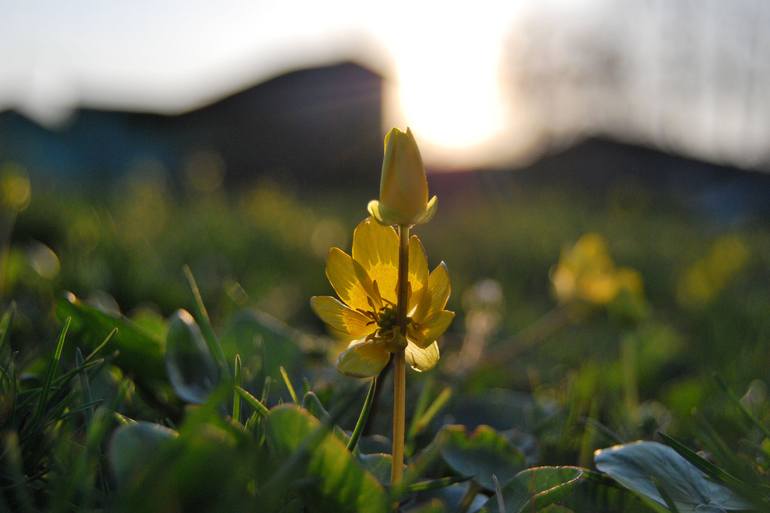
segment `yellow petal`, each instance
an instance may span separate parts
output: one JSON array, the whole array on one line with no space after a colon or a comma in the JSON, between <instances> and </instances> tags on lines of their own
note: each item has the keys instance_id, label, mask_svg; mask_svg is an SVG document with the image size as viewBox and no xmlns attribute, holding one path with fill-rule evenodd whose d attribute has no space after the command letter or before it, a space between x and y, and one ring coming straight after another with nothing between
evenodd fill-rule
<instances>
[{"instance_id":1,"label":"yellow petal","mask_svg":"<svg viewBox=\"0 0 770 513\"><path fill-rule=\"evenodd\" d=\"M384 204L377 200L371 200L367 205L367 210L373 218L383 225L389 226L397 224L399 220L397 214L387 209L387 208Z\"/></svg>"},{"instance_id":2,"label":"yellow petal","mask_svg":"<svg viewBox=\"0 0 770 513\"><path fill-rule=\"evenodd\" d=\"M592 303L601 305L609 303L617 294L619 285L614 275L602 273L594 273L582 276L578 282L578 288L581 299Z\"/></svg>"},{"instance_id":3,"label":"yellow petal","mask_svg":"<svg viewBox=\"0 0 770 513\"><path fill-rule=\"evenodd\" d=\"M428 202L425 212L415 219L414 224L423 224L429 222L434 216L437 210L438 200L437 196L434 195Z\"/></svg>"},{"instance_id":4,"label":"yellow petal","mask_svg":"<svg viewBox=\"0 0 770 513\"><path fill-rule=\"evenodd\" d=\"M455 313L447 310L442 310L432 314L422 323L415 326L410 325L409 330L409 337L412 342L422 348L426 348L440 337L448 328L454 318Z\"/></svg>"},{"instance_id":5,"label":"yellow petal","mask_svg":"<svg viewBox=\"0 0 770 513\"><path fill-rule=\"evenodd\" d=\"M377 376L380 372L388 363L390 355L382 346L373 342L363 341L358 340L351 343L346 350L341 353L338 358L336 364L338 370L342 373L349 376L362 378Z\"/></svg>"},{"instance_id":6,"label":"yellow petal","mask_svg":"<svg viewBox=\"0 0 770 513\"><path fill-rule=\"evenodd\" d=\"M576 292L576 281L574 272L563 264L559 264L552 272L550 277L557 300L562 303L567 303L574 299Z\"/></svg>"},{"instance_id":7,"label":"yellow petal","mask_svg":"<svg viewBox=\"0 0 770 513\"><path fill-rule=\"evenodd\" d=\"M438 345L435 342L425 349L420 348L415 344L410 342L405 349L405 361L416 371L421 372L429 370L436 365L440 357Z\"/></svg>"},{"instance_id":8,"label":"yellow petal","mask_svg":"<svg viewBox=\"0 0 770 513\"><path fill-rule=\"evenodd\" d=\"M361 265L368 275L372 282L376 282L381 297L393 303L396 303L396 292L398 276L398 236L395 230L389 226L383 226L371 218L367 218L358 225L354 231L352 253L352 258Z\"/></svg>"},{"instance_id":9,"label":"yellow petal","mask_svg":"<svg viewBox=\"0 0 770 513\"><path fill-rule=\"evenodd\" d=\"M448 271L445 263L441 262L430 274L427 289L422 296L416 310L411 317L416 323L422 323L427 317L436 312L443 310L446 305L451 292L451 286Z\"/></svg>"},{"instance_id":10,"label":"yellow petal","mask_svg":"<svg viewBox=\"0 0 770 513\"><path fill-rule=\"evenodd\" d=\"M632 268L619 268L616 274L616 279L618 282L620 289L625 290L633 294L641 294L643 289L643 281L640 273Z\"/></svg>"},{"instance_id":11,"label":"yellow petal","mask_svg":"<svg viewBox=\"0 0 770 513\"><path fill-rule=\"evenodd\" d=\"M326 274L330 283L341 300L354 310L359 309L369 311L373 309L369 302L370 296L378 304L380 299L374 294L372 285L365 270L347 254L338 248L331 248L327 259Z\"/></svg>"},{"instance_id":12,"label":"yellow petal","mask_svg":"<svg viewBox=\"0 0 770 513\"><path fill-rule=\"evenodd\" d=\"M428 201L428 186L425 171L419 150L412 132L408 128L405 133L395 128L386 135L380 189L380 205L398 225L410 225L425 215Z\"/></svg>"},{"instance_id":13,"label":"yellow petal","mask_svg":"<svg viewBox=\"0 0 770 513\"><path fill-rule=\"evenodd\" d=\"M372 333L376 329L376 325L368 318L362 314L349 308L333 297L327 296L315 296L311 298L311 307L321 320L328 325L331 333L338 338L348 341L364 337Z\"/></svg>"},{"instance_id":14,"label":"yellow petal","mask_svg":"<svg viewBox=\"0 0 770 513\"><path fill-rule=\"evenodd\" d=\"M407 311L410 312L417 306L425 288L428 284L429 274L427 258L423 245L417 236L413 235L410 239L409 248L409 274L408 278L411 290L409 298Z\"/></svg>"}]
</instances>

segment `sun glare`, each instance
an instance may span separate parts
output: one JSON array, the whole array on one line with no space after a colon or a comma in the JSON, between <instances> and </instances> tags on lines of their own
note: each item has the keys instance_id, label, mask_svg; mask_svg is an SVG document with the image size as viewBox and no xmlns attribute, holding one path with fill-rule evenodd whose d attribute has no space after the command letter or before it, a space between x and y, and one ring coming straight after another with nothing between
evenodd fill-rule
<instances>
[{"instance_id":1,"label":"sun glare","mask_svg":"<svg viewBox=\"0 0 770 513\"><path fill-rule=\"evenodd\" d=\"M427 64L428 55L408 55L398 61L398 93L400 106L407 122L431 144L443 147L466 148L482 143L491 137L501 128L502 120L500 91L497 81L496 65L485 55L474 58L477 54L468 48L457 48Z\"/></svg>"},{"instance_id":2,"label":"sun glare","mask_svg":"<svg viewBox=\"0 0 770 513\"><path fill-rule=\"evenodd\" d=\"M504 130L506 117L500 81L500 68L505 30L511 19L497 11L480 9L468 10L458 7L419 6L410 6L408 20L401 19L387 25L398 28L398 33L386 40L393 59L396 83L387 106L389 122L410 126L420 138L421 146L432 160L444 161L448 157L469 156L480 151Z\"/></svg>"}]
</instances>

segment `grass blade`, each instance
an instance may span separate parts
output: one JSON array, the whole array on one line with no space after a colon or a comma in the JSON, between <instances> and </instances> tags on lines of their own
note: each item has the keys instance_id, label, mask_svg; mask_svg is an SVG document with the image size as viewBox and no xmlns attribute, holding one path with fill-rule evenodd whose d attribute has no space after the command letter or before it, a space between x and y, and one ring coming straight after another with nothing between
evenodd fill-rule
<instances>
[{"instance_id":1,"label":"grass blade","mask_svg":"<svg viewBox=\"0 0 770 513\"><path fill-rule=\"evenodd\" d=\"M6 311L0 319L0 356L9 338L10 329L13 318L15 311L15 304L12 303L10 307Z\"/></svg>"},{"instance_id":2,"label":"grass blade","mask_svg":"<svg viewBox=\"0 0 770 513\"><path fill-rule=\"evenodd\" d=\"M452 391L450 387L445 387L425 411L411 424L408 436L411 439L423 431L433 419L452 397Z\"/></svg>"},{"instance_id":3,"label":"grass blade","mask_svg":"<svg viewBox=\"0 0 770 513\"><path fill-rule=\"evenodd\" d=\"M658 492L661 496L666 504L671 513L679 513L679 510L675 503L658 479L653 478L652 480Z\"/></svg>"},{"instance_id":4,"label":"grass blade","mask_svg":"<svg viewBox=\"0 0 770 513\"><path fill-rule=\"evenodd\" d=\"M299 405L298 397L292 383L284 367L280 365L280 371L281 375L289 393L294 404Z\"/></svg>"},{"instance_id":5,"label":"grass blade","mask_svg":"<svg viewBox=\"0 0 770 513\"><path fill-rule=\"evenodd\" d=\"M505 513L506 509L501 486L497 477L495 474L492 474L492 480L494 484L495 488L495 496L497 501L498 507L498 513Z\"/></svg>"},{"instance_id":6,"label":"grass blade","mask_svg":"<svg viewBox=\"0 0 770 513\"><path fill-rule=\"evenodd\" d=\"M109 342L118 332L118 328L114 327L103 340L102 342L93 349L85 359L85 362L90 362L102 348L103 349Z\"/></svg>"},{"instance_id":7,"label":"grass blade","mask_svg":"<svg viewBox=\"0 0 770 513\"><path fill-rule=\"evenodd\" d=\"M446 477L428 480L419 481L406 486L402 490L402 498L413 493L429 491L443 488L472 479L472 477L466 477L448 476Z\"/></svg>"},{"instance_id":8,"label":"grass blade","mask_svg":"<svg viewBox=\"0 0 770 513\"><path fill-rule=\"evenodd\" d=\"M5 461L15 490L15 494L21 511L25 513L34 513L33 502L28 490L26 481L24 477L22 459L18 436L16 432L11 431L5 434L3 442L4 442Z\"/></svg>"},{"instance_id":9,"label":"grass blade","mask_svg":"<svg viewBox=\"0 0 770 513\"><path fill-rule=\"evenodd\" d=\"M261 394L260 400L263 404L267 404L269 397L272 383L272 379L270 376L266 376L264 382Z\"/></svg>"},{"instance_id":10,"label":"grass blade","mask_svg":"<svg viewBox=\"0 0 770 513\"><path fill-rule=\"evenodd\" d=\"M376 392L378 377L374 377L371 381L370 385L357 421L346 448L351 452L355 449L359 439L368 420Z\"/></svg>"},{"instance_id":11,"label":"grass blade","mask_svg":"<svg viewBox=\"0 0 770 513\"><path fill-rule=\"evenodd\" d=\"M235 388L241 386L241 359L239 354L236 354L234 362L234 368L233 372L234 376L233 404L232 413L232 418L236 421L240 423L240 405L241 400L240 396Z\"/></svg>"},{"instance_id":12,"label":"grass blade","mask_svg":"<svg viewBox=\"0 0 770 513\"><path fill-rule=\"evenodd\" d=\"M39 399L38 405L34 420L31 424L35 424L39 420L42 415L48 400L54 377L58 368L59 360L60 362L66 336L70 326L71 320L69 316L65 321L64 325L60 333L56 348L52 360L50 361L45 380Z\"/></svg>"},{"instance_id":13,"label":"grass blade","mask_svg":"<svg viewBox=\"0 0 770 513\"><path fill-rule=\"evenodd\" d=\"M269 411L267 407L255 397L247 391L239 386L235 386L235 391L251 406L262 416L264 417L268 415Z\"/></svg>"},{"instance_id":14,"label":"grass blade","mask_svg":"<svg viewBox=\"0 0 770 513\"><path fill-rule=\"evenodd\" d=\"M658 434L664 443L672 448L684 458L715 481L720 482L744 495L749 488L748 484L739 479L720 467L717 466L700 456L684 444L676 439L664 433L660 432Z\"/></svg>"},{"instance_id":15,"label":"grass blade","mask_svg":"<svg viewBox=\"0 0 770 513\"><path fill-rule=\"evenodd\" d=\"M727 385L720 375L714 373L713 377L717 384L731 401L735 405L748 421L760 430L766 438L770 438L770 429L757 419L746 407Z\"/></svg>"},{"instance_id":16,"label":"grass blade","mask_svg":"<svg viewBox=\"0 0 770 513\"><path fill-rule=\"evenodd\" d=\"M87 372L81 370L79 373L79 380L81 388L82 398L83 404L88 404L93 402L93 398ZM77 368L82 369L84 362L84 358L80 349L81 348L76 348L75 359ZM86 422L90 422L94 409L89 407L86 411Z\"/></svg>"},{"instance_id":17,"label":"grass blade","mask_svg":"<svg viewBox=\"0 0 770 513\"><path fill-rule=\"evenodd\" d=\"M121 425L126 425L135 424L137 421L126 416L114 410L113 414L113 418Z\"/></svg>"},{"instance_id":18,"label":"grass blade","mask_svg":"<svg viewBox=\"0 0 770 513\"><path fill-rule=\"evenodd\" d=\"M196 281L189 266L185 264L183 271L190 287L194 300L194 304L195 316L200 326L205 340L214 358L227 376L232 377L230 369L226 362L225 355L213 329L209 316Z\"/></svg>"}]
</instances>

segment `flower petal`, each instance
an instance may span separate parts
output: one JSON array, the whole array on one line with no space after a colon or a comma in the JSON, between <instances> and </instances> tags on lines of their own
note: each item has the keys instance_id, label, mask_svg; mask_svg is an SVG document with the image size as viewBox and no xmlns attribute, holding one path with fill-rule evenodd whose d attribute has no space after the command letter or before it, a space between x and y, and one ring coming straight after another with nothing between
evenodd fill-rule
<instances>
[{"instance_id":1,"label":"flower petal","mask_svg":"<svg viewBox=\"0 0 770 513\"><path fill-rule=\"evenodd\" d=\"M370 297L379 304L379 299L374 293L372 285L366 272L361 265L344 252L338 248L331 248L327 259L326 274L330 283L341 300L354 310L359 309L369 311L373 309L369 302Z\"/></svg>"},{"instance_id":2,"label":"flower petal","mask_svg":"<svg viewBox=\"0 0 770 513\"><path fill-rule=\"evenodd\" d=\"M443 310L446 305L451 292L451 286L448 271L445 263L441 262L430 274L428 281L428 287L422 296L416 310L411 317L416 322L419 324L432 314Z\"/></svg>"},{"instance_id":3,"label":"flower petal","mask_svg":"<svg viewBox=\"0 0 770 513\"><path fill-rule=\"evenodd\" d=\"M437 210L438 198L434 195L428 202L425 211L413 222L416 224L421 224L429 222L434 216Z\"/></svg>"},{"instance_id":4,"label":"flower petal","mask_svg":"<svg viewBox=\"0 0 770 513\"><path fill-rule=\"evenodd\" d=\"M390 358L390 354L379 344L372 342L358 340L351 342L347 349L339 355L336 364L338 370L342 373L349 376L362 378L377 376L387 364Z\"/></svg>"},{"instance_id":5,"label":"flower petal","mask_svg":"<svg viewBox=\"0 0 770 513\"><path fill-rule=\"evenodd\" d=\"M415 326L410 325L409 330L409 339L415 344L422 348L425 348L438 339L447 329L454 318L455 313L447 310L441 310L432 314L421 323Z\"/></svg>"},{"instance_id":6,"label":"flower petal","mask_svg":"<svg viewBox=\"0 0 770 513\"><path fill-rule=\"evenodd\" d=\"M378 200L371 200L367 205L367 209L371 216L377 220L380 223L388 226L393 225L398 223L398 220L394 213L388 209Z\"/></svg>"},{"instance_id":7,"label":"flower petal","mask_svg":"<svg viewBox=\"0 0 770 513\"><path fill-rule=\"evenodd\" d=\"M364 337L372 333L376 329L376 325L368 318L362 314L349 308L336 299L330 296L315 296L311 298L311 307L321 320L328 325L331 333L337 338L348 341Z\"/></svg>"},{"instance_id":8,"label":"flower petal","mask_svg":"<svg viewBox=\"0 0 770 513\"><path fill-rule=\"evenodd\" d=\"M410 342L405 349L405 359L412 369L419 372L427 371L434 367L437 363L440 357L438 344L435 342L425 349L420 348L415 344Z\"/></svg>"},{"instance_id":9,"label":"flower petal","mask_svg":"<svg viewBox=\"0 0 770 513\"><path fill-rule=\"evenodd\" d=\"M395 303L397 299L398 263L398 236L395 230L389 226L383 226L371 218L367 218L355 228L353 237L352 258L361 265L372 281L377 283L377 287L382 298Z\"/></svg>"},{"instance_id":10,"label":"flower petal","mask_svg":"<svg viewBox=\"0 0 770 513\"><path fill-rule=\"evenodd\" d=\"M428 283L429 276L429 272L426 253L420 239L415 235L410 237L409 250L409 275L408 280L410 285L411 291L409 298L407 311L410 312L417 306Z\"/></svg>"}]
</instances>

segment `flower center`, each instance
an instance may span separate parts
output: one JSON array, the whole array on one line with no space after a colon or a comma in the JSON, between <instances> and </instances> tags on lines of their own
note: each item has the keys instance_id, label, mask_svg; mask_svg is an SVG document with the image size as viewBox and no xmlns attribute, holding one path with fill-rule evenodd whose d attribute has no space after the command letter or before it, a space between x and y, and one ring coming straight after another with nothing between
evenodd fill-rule
<instances>
[{"instance_id":1,"label":"flower center","mask_svg":"<svg viewBox=\"0 0 770 513\"><path fill-rule=\"evenodd\" d=\"M391 306L387 306L380 311L378 316L377 323L378 327L382 330L389 330L396 326L397 322L397 315L396 308Z\"/></svg>"}]
</instances>

